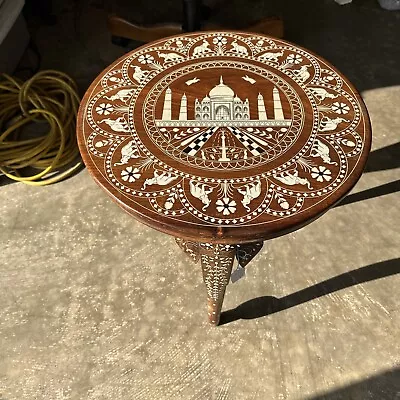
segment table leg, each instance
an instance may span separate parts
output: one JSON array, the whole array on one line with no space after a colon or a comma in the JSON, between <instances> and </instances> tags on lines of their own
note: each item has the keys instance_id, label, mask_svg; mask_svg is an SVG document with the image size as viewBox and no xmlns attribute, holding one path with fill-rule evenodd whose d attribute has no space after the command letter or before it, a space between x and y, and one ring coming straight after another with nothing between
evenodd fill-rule
<instances>
[{"instance_id":1,"label":"table leg","mask_svg":"<svg viewBox=\"0 0 400 400\"><path fill-rule=\"evenodd\" d=\"M177 244L184 252L187 255L196 263L198 262L200 258L199 247L199 243L191 241L186 240L181 238L175 238L175 240Z\"/></svg>"},{"instance_id":2,"label":"table leg","mask_svg":"<svg viewBox=\"0 0 400 400\"><path fill-rule=\"evenodd\" d=\"M206 285L208 301L208 312L209 322L214 325L218 325L220 317L222 305L226 288L229 281L236 252L236 245L206 244L201 243L200 246L200 257L203 275L203 279Z\"/></svg>"},{"instance_id":3,"label":"table leg","mask_svg":"<svg viewBox=\"0 0 400 400\"><path fill-rule=\"evenodd\" d=\"M256 256L263 246L263 241L258 241L260 242L255 242L237 245L237 252L236 256L241 267L246 267L249 262Z\"/></svg>"},{"instance_id":4,"label":"table leg","mask_svg":"<svg viewBox=\"0 0 400 400\"><path fill-rule=\"evenodd\" d=\"M262 248L263 242L256 242L245 244L231 245L200 243L179 238L175 238L177 245L195 262L201 261L203 275L203 279L206 285L208 301L208 310L209 322L214 325L218 325L225 292L231 273L234 260L236 257L240 265L244 268Z\"/></svg>"}]
</instances>

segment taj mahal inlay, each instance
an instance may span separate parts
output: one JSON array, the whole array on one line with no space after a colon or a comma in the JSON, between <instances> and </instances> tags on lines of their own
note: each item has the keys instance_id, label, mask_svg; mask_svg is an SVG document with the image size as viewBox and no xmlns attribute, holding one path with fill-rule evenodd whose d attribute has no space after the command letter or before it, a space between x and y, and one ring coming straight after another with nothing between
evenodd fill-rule
<instances>
[{"instance_id":1,"label":"taj mahal inlay","mask_svg":"<svg viewBox=\"0 0 400 400\"><path fill-rule=\"evenodd\" d=\"M195 100L195 120L233 120L250 119L249 100L242 101L234 92L231 88L223 83L223 79L221 75L220 80L220 84L213 88L209 93L209 95L204 97L200 103L198 99Z\"/></svg>"},{"instance_id":2,"label":"taj mahal inlay","mask_svg":"<svg viewBox=\"0 0 400 400\"><path fill-rule=\"evenodd\" d=\"M236 95L234 90L223 82L223 78L221 75L219 83L201 100L196 98L194 104L194 120L188 120L188 107L186 94L183 94L180 101L179 115L173 115L172 110L172 91L169 87L166 89L161 120L156 121L157 126L289 126L292 120L285 117L278 88L274 86L270 95L273 99L273 110L267 110L264 101L264 95L260 92L257 97L257 118L252 120L250 117L250 110L251 104L247 98L243 100Z\"/></svg>"}]
</instances>

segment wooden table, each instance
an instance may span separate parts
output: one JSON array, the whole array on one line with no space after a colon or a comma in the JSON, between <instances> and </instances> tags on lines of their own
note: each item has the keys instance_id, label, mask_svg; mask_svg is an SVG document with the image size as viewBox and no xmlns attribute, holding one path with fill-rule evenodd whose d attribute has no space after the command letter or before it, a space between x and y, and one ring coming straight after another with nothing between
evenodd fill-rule
<instances>
[{"instance_id":1,"label":"wooden table","mask_svg":"<svg viewBox=\"0 0 400 400\"><path fill-rule=\"evenodd\" d=\"M79 146L86 166L97 183L128 213L148 226L174 236L179 246L195 261L200 261L207 290L209 321L218 325L224 295L235 257L243 268L262 247L263 241L298 229L319 217L348 193L361 175L371 145L371 129L366 109L360 96L346 78L327 62L309 51L282 40L251 33L224 31L186 34L159 40L128 53L103 71L90 86L80 106L77 129Z\"/></svg>"}]
</instances>

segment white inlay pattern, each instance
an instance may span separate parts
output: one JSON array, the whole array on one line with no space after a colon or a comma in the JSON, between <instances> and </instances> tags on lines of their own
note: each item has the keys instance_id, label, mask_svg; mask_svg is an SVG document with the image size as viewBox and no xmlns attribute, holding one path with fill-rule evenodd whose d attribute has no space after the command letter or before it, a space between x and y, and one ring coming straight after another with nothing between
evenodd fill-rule
<instances>
[{"instance_id":1,"label":"white inlay pattern","mask_svg":"<svg viewBox=\"0 0 400 400\"><path fill-rule=\"evenodd\" d=\"M199 225L223 225L236 226L266 224L289 218L314 207L330 196L344 184L364 151L366 123L357 95L330 65L304 50L280 40L249 34L211 32L164 39L134 51L111 67L91 90L85 111L83 133L95 167L106 177L111 188L134 207L138 206L164 218Z\"/></svg>"}]
</instances>

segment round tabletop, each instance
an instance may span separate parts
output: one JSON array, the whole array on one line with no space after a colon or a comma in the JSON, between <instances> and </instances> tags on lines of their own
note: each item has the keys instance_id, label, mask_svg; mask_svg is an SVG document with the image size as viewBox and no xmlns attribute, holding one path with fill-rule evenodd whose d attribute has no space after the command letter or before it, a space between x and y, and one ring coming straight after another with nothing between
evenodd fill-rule
<instances>
[{"instance_id":1,"label":"round tabletop","mask_svg":"<svg viewBox=\"0 0 400 400\"><path fill-rule=\"evenodd\" d=\"M96 182L130 214L149 226L172 235L202 242L241 243L272 238L297 229L317 218L349 192L361 175L371 144L371 130L367 111L360 96L347 79L325 60L307 50L285 41L253 33L225 31L192 33L163 39L138 48L117 60L97 77L84 96L79 111L77 129L79 146L84 161Z\"/></svg>"}]
</instances>

